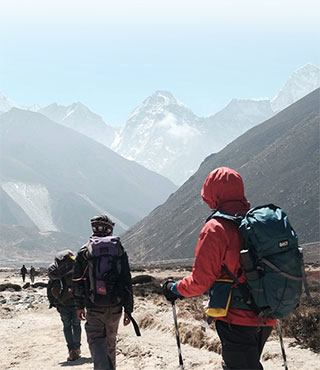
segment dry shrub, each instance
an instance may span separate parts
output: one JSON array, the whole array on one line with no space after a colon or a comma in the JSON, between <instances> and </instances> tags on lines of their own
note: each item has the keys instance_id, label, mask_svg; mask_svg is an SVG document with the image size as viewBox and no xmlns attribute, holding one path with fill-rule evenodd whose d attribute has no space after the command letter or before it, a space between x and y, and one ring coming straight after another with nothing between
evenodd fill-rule
<instances>
[{"instance_id":1,"label":"dry shrub","mask_svg":"<svg viewBox=\"0 0 320 370\"><path fill-rule=\"evenodd\" d=\"M149 296L153 294L162 294L162 289L160 283L156 280L153 281L148 283L138 284L133 285L133 292L134 296L138 296L145 297Z\"/></svg>"},{"instance_id":2,"label":"dry shrub","mask_svg":"<svg viewBox=\"0 0 320 370\"><path fill-rule=\"evenodd\" d=\"M163 309L170 308L171 304L163 297L165 296L157 295L155 294L153 297L153 304L158 307L163 311Z\"/></svg>"},{"instance_id":3,"label":"dry shrub","mask_svg":"<svg viewBox=\"0 0 320 370\"><path fill-rule=\"evenodd\" d=\"M295 338L297 344L301 345L304 348L309 348L315 352L320 352L320 313L317 308L317 310L299 310L297 315L291 314L288 318L284 319L282 327L285 335L291 337Z\"/></svg>"},{"instance_id":4,"label":"dry shrub","mask_svg":"<svg viewBox=\"0 0 320 370\"><path fill-rule=\"evenodd\" d=\"M181 308L180 312L179 313L179 317L185 317L189 315L190 315L196 320L200 321L204 321L207 319L207 315L205 313L205 308L203 304L204 299L204 295L199 297L195 297L186 299L179 301L179 308Z\"/></svg>"},{"instance_id":5,"label":"dry shrub","mask_svg":"<svg viewBox=\"0 0 320 370\"><path fill-rule=\"evenodd\" d=\"M147 328L151 328L155 326L155 324L154 317L151 315L149 314L145 316L139 321L139 324L140 328L144 329Z\"/></svg>"},{"instance_id":6,"label":"dry shrub","mask_svg":"<svg viewBox=\"0 0 320 370\"><path fill-rule=\"evenodd\" d=\"M300 305L296 312L292 313L286 318L282 320L282 328L284 335L295 338L296 342L294 343L300 345L304 348L309 348L315 352L320 352L320 314L319 310L320 304L320 291L318 282L311 282L310 287L310 291L312 294L312 302L308 304L306 296L302 296Z\"/></svg>"},{"instance_id":7,"label":"dry shrub","mask_svg":"<svg viewBox=\"0 0 320 370\"><path fill-rule=\"evenodd\" d=\"M272 340L278 340L279 337L276 326L274 326L272 331L270 335L267 340L269 341Z\"/></svg>"},{"instance_id":8,"label":"dry shrub","mask_svg":"<svg viewBox=\"0 0 320 370\"><path fill-rule=\"evenodd\" d=\"M205 348L209 351L216 352L214 353L221 354L222 352L222 348L220 340L216 339L213 339L209 341L208 342L205 346Z\"/></svg>"},{"instance_id":9,"label":"dry shrub","mask_svg":"<svg viewBox=\"0 0 320 370\"><path fill-rule=\"evenodd\" d=\"M215 353L221 354L221 345L220 340L216 339L208 338L203 330L199 327L192 326L188 324L182 323L179 326L179 332L180 340L182 344L188 344L196 348L204 348L210 351L217 352Z\"/></svg>"},{"instance_id":10,"label":"dry shrub","mask_svg":"<svg viewBox=\"0 0 320 370\"><path fill-rule=\"evenodd\" d=\"M280 356L280 354L278 353L271 353L267 352L262 355L262 360L265 361L279 358Z\"/></svg>"},{"instance_id":11,"label":"dry shrub","mask_svg":"<svg viewBox=\"0 0 320 370\"><path fill-rule=\"evenodd\" d=\"M21 291L22 289L20 285L16 284L8 283L3 283L5 284L0 284L0 291L10 290L13 291Z\"/></svg>"},{"instance_id":12,"label":"dry shrub","mask_svg":"<svg viewBox=\"0 0 320 370\"><path fill-rule=\"evenodd\" d=\"M185 344L187 343L196 348L200 348L204 347L205 343L204 338L204 334L201 328L196 328L192 327L189 325L185 324L181 324L180 326L179 324L179 332L181 343Z\"/></svg>"}]
</instances>

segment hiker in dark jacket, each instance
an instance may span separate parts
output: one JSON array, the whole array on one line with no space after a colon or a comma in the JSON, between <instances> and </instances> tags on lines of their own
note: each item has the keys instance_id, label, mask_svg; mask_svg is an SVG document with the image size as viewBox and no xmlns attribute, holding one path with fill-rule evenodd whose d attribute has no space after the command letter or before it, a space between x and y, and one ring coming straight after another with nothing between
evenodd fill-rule
<instances>
[{"instance_id":1,"label":"hiker in dark jacket","mask_svg":"<svg viewBox=\"0 0 320 370\"><path fill-rule=\"evenodd\" d=\"M50 304L49 308L55 307L59 313L63 326L63 330L68 349L68 354L67 361L76 361L80 356L81 352L80 348L81 344L81 323L76 313L72 290L72 277L74 262L74 255L69 249L58 253L55 259L55 263L53 263L49 266L48 271L49 281L47 287L47 296Z\"/></svg>"},{"instance_id":2,"label":"hiker in dark jacket","mask_svg":"<svg viewBox=\"0 0 320 370\"><path fill-rule=\"evenodd\" d=\"M27 270L24 264L20 270L20 271L22 278L23 282L25 282L25 277L27 273Z\"/></svg>"},{"instance_id":3,"label":"hiker in dark jacket","mask_svg":"<svg viewBox=\"0 0 320 370\"><path fill-rule=\"evenodd\" d=\"M246 279L241 265L240 254L242 247L242 238L237 225L233 222L220 218L211 218L202 228L195 252L195 259L192 271L190 275L177 282L169 280L163 286L164 294L170 302L182 296L189 297L201 295L205 292L219 279L230 281L230 277L224 269L223 265L236 276L242 284ZM271 332L276 320L268 318L262 320L250 308L246 309L233 308L231 303L230 307L224 316L215 317L216 328L222 344L222 355L224 362L223 369L263 369L260 358L264 345ZM250 204L245 197L242 179L236 171L226 167L221 167L210 173L204 183L201 194L203 199L209 206L213 210L223 211L232 215L244 215L250 209ZM217 298L222 299L226 295L225 307L228 303L228 295L222 294Z\"/></svg>"},{"instance_id":4,"label":"hiker in dark jacket","mask_svg":"<svg viewBox=\"0 0 320 370\"><path fill-rule=\"evenodd\" d=\"M36 272L34 267L32 265L30 268L30 279L32 283L34 283L35 277Z\"/></svg>"},{"instance_id":5,"label":"hiker in dark jacket","mask_svg":"<svg viewBox=\"0 0 320 370\"><path fill-rule=\"evenodd\" d=\"M116 369L116 337L123 307L124 311L123 324L128 326L133 308L133 300L131 276L127 255L122 246L119 238L112 236L114 224L106 214L91 219L93 234L86 245L81 248L77 255L73 276L73 291L78 317L82 320L86 320L85 328L88 342L94 365L94 369Z\"/></svg>"}]
</instances>

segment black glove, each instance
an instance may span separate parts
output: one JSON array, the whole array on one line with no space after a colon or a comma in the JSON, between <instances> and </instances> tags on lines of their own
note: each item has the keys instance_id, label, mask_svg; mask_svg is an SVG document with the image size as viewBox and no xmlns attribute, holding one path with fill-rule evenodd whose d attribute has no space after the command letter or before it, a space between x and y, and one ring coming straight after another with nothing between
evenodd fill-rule
<instances>
[{"instance_id":1,"label":"black glove","mask_svg":"<svg viewBox=\"0 0 320 370\"><path fill-rule=\"evenodd\" d=\"M174 302L177 298L182 297L173 292L173 290L172 290L175 283L175 281L170 279L165 282L162 287L163 293L166 298L169 302Z\"/></svg>"}]
</instances>

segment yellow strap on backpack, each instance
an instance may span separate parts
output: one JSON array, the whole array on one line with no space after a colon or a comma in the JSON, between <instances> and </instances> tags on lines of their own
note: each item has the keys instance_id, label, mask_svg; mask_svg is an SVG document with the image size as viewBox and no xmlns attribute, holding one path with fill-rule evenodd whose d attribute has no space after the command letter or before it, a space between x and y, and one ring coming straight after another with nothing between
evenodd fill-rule
<instances>
[{"instance_id":1,"label":"yellow strap on backpack","mask_svg":"<svg viewBox=\"0 0 320 370\"><path fill-rule=\"evenodd\" d=\"M210 289L210 298L208 306L206 310L206 315L214 317L223 317L227 316L228 311L231 299L233 280L227 279L217 279Z\"/></svg>"}]
</instances>

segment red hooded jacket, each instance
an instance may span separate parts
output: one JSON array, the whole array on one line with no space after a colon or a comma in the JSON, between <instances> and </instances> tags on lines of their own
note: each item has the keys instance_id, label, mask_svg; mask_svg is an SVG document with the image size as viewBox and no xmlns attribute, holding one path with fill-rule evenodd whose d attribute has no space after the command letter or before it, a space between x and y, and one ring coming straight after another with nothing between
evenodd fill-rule
<instances>
[{"instance_id":1,"label":"red hooded jacket","mask_svg":"<svg viewBox=\"0 0 320 370\"><path fill-rule=\"evenodd\" d=\"M197 244L195 252L195 260L191 274L178 282L176 288L179 293L186 297L198 296L208 290L217 279L229 279L229 277L222 268L222 264L226 266L236 277L241 266L240 257L240 251L242 248L242 238L240 233L236 224L221 218L213 218L205 224L201 231ZM222 167L215 170L209 174L204 183L201 193L202 198L212 209L226 212L233 215L238 214L243 215L250 209L250 202L245 198L243 182L239 174L235 171L226 167ZM258 320L258 316L252 311L233 308L229 308L228 316L216 318L236 325L255 326L264 325L271 326L275 324L277 320L271 319ZM243 272L239 279L241 283L246 280Z\"/></svg>"}]
</instances>

